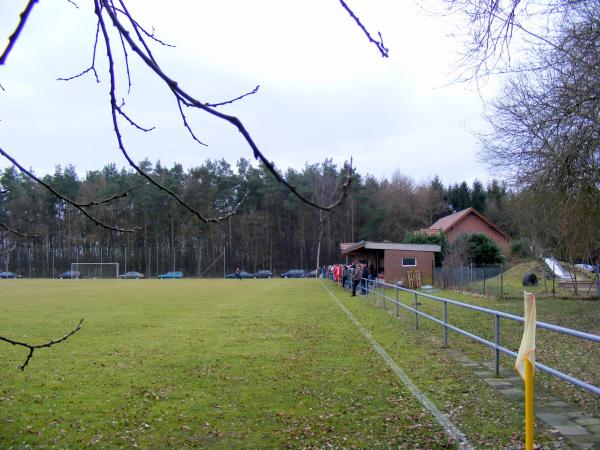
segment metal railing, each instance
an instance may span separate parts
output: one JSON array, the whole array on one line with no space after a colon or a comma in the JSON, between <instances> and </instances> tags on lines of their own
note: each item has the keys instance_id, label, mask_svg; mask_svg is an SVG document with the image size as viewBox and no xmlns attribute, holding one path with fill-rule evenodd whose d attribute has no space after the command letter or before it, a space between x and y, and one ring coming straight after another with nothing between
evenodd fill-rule
<instances>
[{"instance_id":1,"label":"metal railing","mask_svg":"<svg viewBox=\"0 0 600 450\"><path fill-rule=\"evenodd\" d=\"M389 284L376 280L370 280L358 286L357 292L363 288L368 299L372 294L375 305L379 296L383 307L387 309L386 303L396 304L396 315L399 316L400 308L414 314L415 320L415 328L419 329L419 318L423 317L443 327L444 348L448 346L448 331L452 330L492 349L494 353L495 372L498 376L500 372L500 360L501 352L516 359L517 353L500 345L501 329L501 318L521 323L525 322L522 317L495 310L468 304L422 292L420 292ZM485 314L494 317L494 338L493 342L449 323L448 318L448 304ZM546 365L536 362L535 367L540 370L585 390L600 396L600 388L584 381L578 379ZM536 321L536 328L563 334L597 343L600 343L600 336L563 327L544 322ZM426 298L443 304L443 318L439 319L419 309L419 298ZM412 294L413 298L412 307L399 301L399 292ZM393 293L393 297L390 297L389 293Z\"/></svg>"}]
</instances>

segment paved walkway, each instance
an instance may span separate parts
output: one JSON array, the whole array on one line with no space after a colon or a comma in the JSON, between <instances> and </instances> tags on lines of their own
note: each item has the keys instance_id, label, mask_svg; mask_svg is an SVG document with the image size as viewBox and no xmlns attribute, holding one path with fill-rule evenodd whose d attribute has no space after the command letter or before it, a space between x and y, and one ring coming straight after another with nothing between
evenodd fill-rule
<instances>
[{"instance_id":1,"label":"paved walkway","mask_svg":"<svg viewBox=\"0 0 600 450\"><path fill-rule=\"evenodd\" d=\"M589 415L561 400L545 393L536 391L535 404L536 417L550 426L565 438L575 449L600 449L600 419ZM458 361L465 366L471 368L477 376L506 396L520 402L524 402L524 387L523 382L516 372L505 369L501 369L499 378L495 376L494 362L479 363L471 360L458 351L447 349L449 353Z\"/></svg>"}]
</instances>

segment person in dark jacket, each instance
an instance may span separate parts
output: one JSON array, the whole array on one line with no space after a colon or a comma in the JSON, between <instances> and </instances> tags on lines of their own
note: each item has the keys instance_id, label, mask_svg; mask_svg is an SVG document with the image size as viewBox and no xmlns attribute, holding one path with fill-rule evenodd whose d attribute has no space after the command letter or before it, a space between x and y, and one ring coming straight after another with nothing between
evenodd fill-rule
<instances>
[{"instance_id":1,"label":"person in dark jacket","mask_svg":"<svg viewBox=\"0 0 600 450\"><path fill-rule=\"evenodd\" d=\"M369 271L365 263L362 268L361 290L361 294L366 295L368 291L368 287Z\"/></svg>"},{"instance_id":2,"label":"person in dark jacket","mask_svg":"<svg viewBox=\"0 0 600 450\"><path fill-rule=\"evenodd\" d=\"M351 296L355 296L356 294L356 290L359 283L362 278L362 274L363 272L362 268L360 264L357 264L354 270L354 272L352 278L352 292Z\"/></svg>"},{"instance_id":3,"label":"person in dark jacket","mask_svg":"<svg viewBox=\"0 0 600 450\"><path fill-rule=\"evenodd\" d=\"M347 285L347 283L349 272L349 268L348 266L344 264L342 267L342 286L344 289Z\"/></svg>"}]
</instances>

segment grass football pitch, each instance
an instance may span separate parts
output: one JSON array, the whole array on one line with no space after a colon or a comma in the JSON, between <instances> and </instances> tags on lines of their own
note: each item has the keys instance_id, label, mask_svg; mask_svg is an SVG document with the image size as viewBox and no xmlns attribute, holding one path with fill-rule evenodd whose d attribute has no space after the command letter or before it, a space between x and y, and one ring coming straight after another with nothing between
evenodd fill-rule
<instances>
[{"instance_id":1,"label":"grass football pitch","mask_svg":"<svg viewBox=\"0 0 600 450\"><path fill-rule=\"evenodd\" d=\"M51 348L37 350L25 371L19 371L28 350L0 342L0 448L77 448L97 445L103 448L328 448L402 448L445 449L458 447L435 420L403 385L328 292L327 287L381 345L415 384L478 448L510 448L522 441L523 408L506 400L449 357L439 344L415 330L410 319L398 319L323 280L2 280L0 287L0 336L36 344L63 336L83 318L83 328L68 340ZM550 434L540 426L536 441L551 442Z\"/></svg>"}]
</instances>

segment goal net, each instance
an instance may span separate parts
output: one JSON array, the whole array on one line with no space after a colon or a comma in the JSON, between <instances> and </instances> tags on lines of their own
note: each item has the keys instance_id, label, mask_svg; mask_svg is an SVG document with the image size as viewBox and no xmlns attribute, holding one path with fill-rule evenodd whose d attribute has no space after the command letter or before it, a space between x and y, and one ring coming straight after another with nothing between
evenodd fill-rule
<instances>
[{"instance_id":1,"label":"goal net","mask_svg":"<svg viewBox=\"0 0 600 450\"><path fill-rule=\"evenodd\" d=\"M71 271L76 271L80 273L80 278L95 278L99 279L108 278L117 278L119 275L119 263L71 263Z\"/></svg>"}]
</instances>

